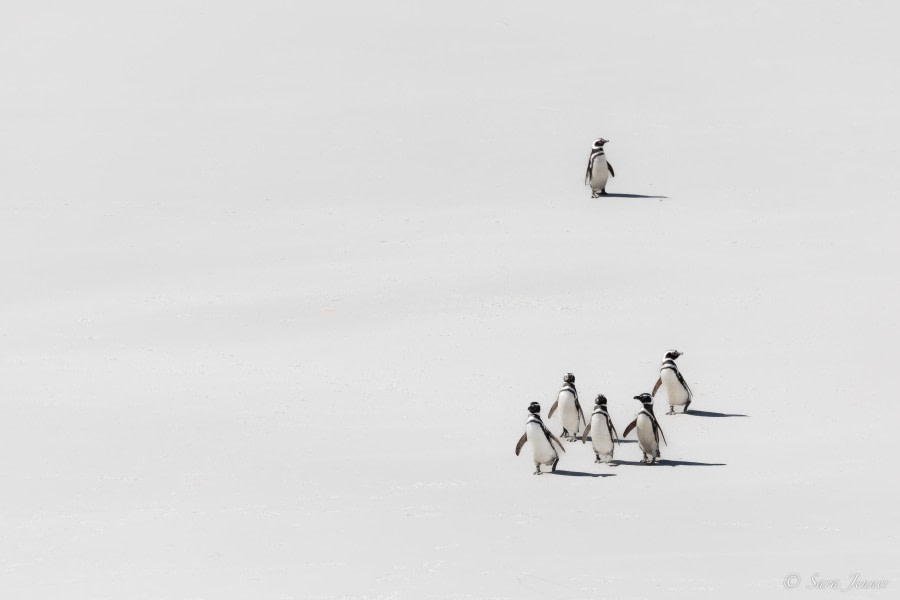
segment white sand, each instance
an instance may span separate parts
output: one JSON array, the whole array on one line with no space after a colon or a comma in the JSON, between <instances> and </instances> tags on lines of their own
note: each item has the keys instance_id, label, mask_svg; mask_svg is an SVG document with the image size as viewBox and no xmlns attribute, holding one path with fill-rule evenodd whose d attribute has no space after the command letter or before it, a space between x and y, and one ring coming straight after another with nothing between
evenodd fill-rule
<instances>
[{"instance_id":1,"label":"white sand","mask_svg":"<svg viewBox=\"0 0 900 600\"><path fill-rule=\"evenodd\" d=\"M0 322L0 470L0 598L102 599L765 598L782 594L785 575L888 579L888 590L855 592L847 597L888 598L900 585L897 450L898 218L898 9L891 3L774 2L764 7L701 3L461 3L437 9L393 1L318 8L283 3L152 3L139 8L89 2L5 7L0 22L0 191L0 266L5 284ZM749 417L668 416L662 399L656 407L669 442L662 466L595 466L590 445L569 444L559 467L570 475L531 476L530 450L513 456L532 400L549 409L563 373L573 371L588 416L596 393L604 392L620 433L640 407L631 397L652 387L665 349L685 351L679 363L696 396L692 409ZM608 192L667 198L591 198L581 183L591 141L601 135L617 174ZM615 457L633 463L641 455L630 442ZM790 598L830 594L801 587Z\"/></svg>"}]
</instances>

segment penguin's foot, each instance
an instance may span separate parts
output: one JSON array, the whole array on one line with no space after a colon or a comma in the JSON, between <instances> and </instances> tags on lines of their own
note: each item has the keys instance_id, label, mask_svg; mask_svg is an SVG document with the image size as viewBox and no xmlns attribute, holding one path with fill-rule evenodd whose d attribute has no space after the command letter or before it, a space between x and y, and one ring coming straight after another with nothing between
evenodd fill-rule
<instances>
[{"instance_id":1,"label":"penguin's foot","mask_svg":"<svg viewBox=\"0 0 900 600\"><path fill-rule=\"evenodd\" d=\"M598 198L600 197L600 193L595 191L592 194L592 198Z\"/></svg>"},{"instance_id":2,"label":"penguin's foot","mask_svg":"<svg viewBox=\"0 0 900 600\"><path fill-rule=\"evenodd\" d=\"M670 411L669 411L665 414L670 415L675 415L674 407L670 407Z\"/></svg>"},{"instance_id":3,"label":"penguin's foot","mask_svg":"<svg viewBox=\"0 0 900 600\"><path fill-rule=\"evenodd\" d=\"M537 475L542 475L542 470L541 472L540 466L537 466L536 471L532 474Z\"/></svg>"},{"instance_id":4,"label":"penguin's foot","mask_svg":"<svg viewBox=\"0 0 900 600\"><path fill-rule=\"evenodd\" d=\"M608 194L605 189L601 191L599 195L602 196L607 196Z\"/></svg>"}]
</instances>

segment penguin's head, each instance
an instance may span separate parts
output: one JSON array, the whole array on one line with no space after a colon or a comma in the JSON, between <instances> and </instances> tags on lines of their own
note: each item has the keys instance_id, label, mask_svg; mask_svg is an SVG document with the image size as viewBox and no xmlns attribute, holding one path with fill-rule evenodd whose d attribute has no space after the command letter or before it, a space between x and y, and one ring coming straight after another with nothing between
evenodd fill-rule
<instances>
[{"instance_id":1,"label":"penguin's head","mask_svg":"<svg viewBox=\"0 0 900 600\"><path fill-rule=\"evenodd\" d=\"M539 414L541 409L539 403L535 402L531 402L529 406L528 407L528 412L532 414Z\"/></svg>"},{"instance_id":2,"label":"penguin's head","mask_svg":"<svg viewBox=\"0 0 900 600\"><path fill-rule=\"evenodd\" d=\"M652 404L653 400L652 396L648 393L643 393L634 397L635 400L639 400L645 405Z\"/></svg>"},{"instance_id":3,"label":"penguin's head","mask_svg":"<svg viewBox=\"0 0 900 600\"><path fill-rule=\"evenodd\" d=\"M682 355L683 355L683 353L677 350L670 350L665 354L665 359L676 359Z\"/></svg>"},{"instance_id":4,"label":"penguin's head","mask_svg":"<svg viewBox=\"0 0 900 600\"><path fill-rule=\"evenodd\" d=\"M595 150L603 148L604 145L610 141L603 138L598 138L600 139L595 140L592 147Z\"/></svg>"},{"instance_id":5,"label":"penguin's head","mask_svg":"<svg viewBox=\"0 0 900 600\"><path fill-rule=\"evenodd\" d=\"M607 399L603 394L599 394L596 398L595 401L595 405L599 407L606 407L607 403Z\"/></svg>"},{"instance_id":6,"label":"penguin's head","mask_svg":"<svg viewBox=\"0 0 900 600\"><path fill-rule=\"evenodd\" d=\"M565 375L563 379L565 383L573 383L575 382L575 378L574 374L570 372Z\"/></svg>"}]
</instances>

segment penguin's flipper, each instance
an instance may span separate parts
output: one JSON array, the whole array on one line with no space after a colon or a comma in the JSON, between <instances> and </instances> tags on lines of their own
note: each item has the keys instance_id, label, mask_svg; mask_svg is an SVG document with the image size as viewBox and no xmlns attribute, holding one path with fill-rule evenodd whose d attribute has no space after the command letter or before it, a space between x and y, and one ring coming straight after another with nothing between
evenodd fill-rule
<instances>
[{"instance_id":1,"label":"penguin's flipper","mask_svg":"<svg viewBox=\"0 0 900 600\"><path fill-rule=\"evenodd\" d=\"M518 456L522 448L526 442L527 440L527 434L523 434L519 440L516 446L515 452L516 456Z\"/></svg>"},{"instance_id":2,"label":"penguin's flipper","mask_svg":"<svg viewBox=\"0 0 900 600\"><path fill-rule=\"evenodd\" d=\"M558 398L553 404L550 409L548 413L548 418L552 417L554 413L558 407Z\"/></svg>"},{"instance_id":3,"label":"penguin's flipper","mask_svg":"<svg viewBox=\"0 0 900 600\"><path fill-rule=\"evenodd\" d=\"M585 180L585 185L589 185L592 175L592 166L594 157L593 152L589 156L588 164L587 164Z\"/></svg>"},{"instance_id":4,"label":"penguin's flipper","mask_svg":"<svg viewBox=\"0 0 900 600\"><path fill-rule=\"evenodd\" d=\"M689 399L694 395L691 390L680 371L676 370L676 375L679 381L685 389L687 391Z\"/></svg>"},{"instance_id":5,"label":"penguin's flipper","mask_svg":"<svg viewBox=\"0 0 900 600\"><path fill-rule=\"evenodd\" d=\"M651 397L655 397L655 394L658 390L661 385L661 376L656 383L651 393Z\"/></svg>"},{"instance_id":6,"label":"penguin's flipper","mask_svg":"<svg viewBox=\"0 0 900 600\"><path fill-rule=\"evenodd\" d=\"M607 158L607 166L612 177L615 177L615 173L613 167Z\"/></svg>"},{"instance_id":7,"label":"penguin's flipper","mask_svg":"<svg viewBox=\"0 0 900 600\"><path fill-rule=\"evenodd\" d=\"M582 442L585 443L588 435L591 429L591 425L592 424L588 423L582 435Z\"/></svg>"},{"instance_id":8,"label":"penguin's flipper","mask_svg":"<svg viewBox=\"0 0 900 600\"><path fill-rule=\"evenodd\" d=\"M636 426L637 419L635 419L627 426L622 436L624 438L628 436L628 435Z\"/></svg>"},{"instance_id":9,"label":"penguin's flipper","mask_svg":"<svg viewBox=\"0 0 900 600\"><path fill-rule=\"evenodd\" d=\"M654 418L655 430L657 433L657 444L659 440L658 438L661 436L663 441L666 445L668 445L663 431L661 427L658 422Z\"/></svg>"},{"instance_id":10,"label":"penguin's flipper","mask_svg":"<svg viewBox=\"0 0 900 600\"><path fill-rule=\"evenodd\" d=\"M562 452L567 452L559 440L550 431L545 429L545 432L548 437L548 442L551 442L551 448L552 446L552 442L555 442L556 444Z\"/></svg>"},{"instance_id":11,"label":"penguin's flipper","mask_svg":"<svg viewBox=\"0 0 900 600\"><path fill-rule=\"evenodd\" d=\"M576 394L575 403L577 412L582 422L582 423L587 424L582 408L578 400L577 396Z\"/></svg>"},{"instance_id":12,"label":"penguin's flipper","mask_svg":"<svg viewBox=\"0 0 900 600\"><path fill-rule=\"evenodd\" d=\"M607 424L611 439L616 443L620 443L618 434L613 424L612 423L611 418L607 416Z\"/></svg>"}]
</instances>

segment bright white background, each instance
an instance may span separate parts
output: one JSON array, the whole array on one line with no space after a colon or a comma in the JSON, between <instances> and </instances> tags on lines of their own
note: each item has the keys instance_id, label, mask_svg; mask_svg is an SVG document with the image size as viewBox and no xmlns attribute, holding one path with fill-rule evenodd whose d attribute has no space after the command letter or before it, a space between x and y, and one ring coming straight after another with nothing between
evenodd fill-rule
<instances>
[{"instance_id":1,"label":"bright white background","mask_svg":"<svg viewBox=\"0 0 900 600\"><path fill-rule=\"evenodd\" d=\"M0 596L7 598L411 599L440 598L822 598L826 591L782 589L785 575L889 579L889 590L855 592L851 597L886 598L900 587L897 458L898 215L900 106L898 10L893 2L633 3L595 2L412 3L172 2L9 2L0 11L0 408ZM662 354L671 346L686 352L679 362L702 411L749 417L660 416L670 443L662 466L595 467L589 446L569 445L558 475L533 477L529 454L513 455L531 400L549 408L564 372L573 371L586 406L601 391L621 432L638 407L632 396L652 388ZM582 183L590 142L602 135L616 172L608 191L643 196L591 200ZM632 462L640 458L635 444L622 444L616 457Z\"/></svg>"}]
</instances>

